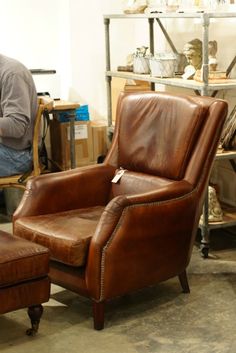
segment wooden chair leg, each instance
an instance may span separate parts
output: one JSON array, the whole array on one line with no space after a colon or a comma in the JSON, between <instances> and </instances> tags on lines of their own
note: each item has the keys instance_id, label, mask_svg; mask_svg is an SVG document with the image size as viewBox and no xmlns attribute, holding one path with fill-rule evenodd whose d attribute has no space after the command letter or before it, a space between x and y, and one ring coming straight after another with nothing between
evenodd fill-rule
<instances>
[{"instance_id":1,"label":"wooden chair leg","mask_svg":"<svg viewBox=\"0 0 236 353\"><path fill-rule=\"evenodd\" d=\"M43 307L40 303L40 305L32 306L28 308L28 315L31 321L31 328L27 329L26 334L30 336L34 336L37 333L39 326L40 319L43 313Z\"/></svg>"},{"instance_id":2,"label":"wooden chair leg","mask_svg":"<svg viewBox=\"0 0 236 353\"><path fill-rule=\"evenodd\" d=\"M93 301L93 313L94 325L94 329L98 330L102 330L104 327L104 315L105 303L103 302L97 302Z\"/></svg>"},{"instance_id":3,"label":"wooden chair leg","mask_svg":"<svg viewBox=\"0 0 236 353\"><path fill-rule=\"evenodd\" d=\"M190 290L187 277L186 270L183 272L178 276L179 278L180 283L184 293L190 293Z\"/></svg>"}]
</instances>

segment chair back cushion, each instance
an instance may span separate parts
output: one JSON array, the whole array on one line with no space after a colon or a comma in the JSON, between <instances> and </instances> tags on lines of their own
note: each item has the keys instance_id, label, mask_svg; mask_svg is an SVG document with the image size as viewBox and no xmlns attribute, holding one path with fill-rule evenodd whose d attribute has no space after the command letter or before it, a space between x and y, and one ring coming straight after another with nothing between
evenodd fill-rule
<instances>
[{"instance_id":1,"label":"chair back cushion","mask_svg":"<svg viewBox=\"0 0 236 353\"><path fill-rule=\"evenodd\" d=\"M181 180L184 176L188 162L202 128L207 111L206 107L191 100L191 97L183 96L176 96L163 93L149 92L145 94L128 94L121 96L118 104L117 117L118 141L118 165L128 170L155 175L174 180Z\"/></svg>"}]
</instances>

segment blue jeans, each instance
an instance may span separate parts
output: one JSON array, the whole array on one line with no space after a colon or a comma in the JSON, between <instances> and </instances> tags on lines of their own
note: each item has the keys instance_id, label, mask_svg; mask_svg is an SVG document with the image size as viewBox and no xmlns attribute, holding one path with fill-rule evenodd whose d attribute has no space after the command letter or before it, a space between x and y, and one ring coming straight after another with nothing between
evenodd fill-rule
<instances>
[{"instance_id":1,"label":"blue jeans","mask_svg":"<svg viewBox=\"0 0 236 353\"><path fill-rule=\"evenodd\" d=\"M5 146L2 144L0 144L0 177L7 176L24 173L31 169L32 163L32 153L30 149L22 150L16 150L9 147Z\"/></svg>"}]
</instances>

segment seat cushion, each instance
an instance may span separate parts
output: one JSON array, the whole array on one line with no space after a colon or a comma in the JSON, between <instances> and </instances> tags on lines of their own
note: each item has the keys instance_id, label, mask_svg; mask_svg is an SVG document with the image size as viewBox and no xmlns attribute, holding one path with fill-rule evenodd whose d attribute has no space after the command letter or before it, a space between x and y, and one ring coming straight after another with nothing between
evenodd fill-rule
<instances>
[{"instance_id":1,"label":"seat cushion","mask_svg":"<svg viewBox=\"0 0 236 353\"><path fill-rule=\"evenodd\" d=\"M14 234L45 246L50 249L51 258L53 259L72 266L81 266L85 263L90 241L96 229L99 220L104 209L104 206L97 206L89 208L79 209L62 212L37 216L27 217L23 217L16 221L14 225Z\"/></svg>"},{"instance_id":2,"label":"seat cushion","mask_svg":"<svg viewBox=\"0 0 236 353\"><path fill-rule=\"evenodd\" d=\"M7 286L9 286L32 279L36 279L47 275L49 271L49 252L47 248L4 232L0 230L0 288Z\"/></svg>"}]
</instances>

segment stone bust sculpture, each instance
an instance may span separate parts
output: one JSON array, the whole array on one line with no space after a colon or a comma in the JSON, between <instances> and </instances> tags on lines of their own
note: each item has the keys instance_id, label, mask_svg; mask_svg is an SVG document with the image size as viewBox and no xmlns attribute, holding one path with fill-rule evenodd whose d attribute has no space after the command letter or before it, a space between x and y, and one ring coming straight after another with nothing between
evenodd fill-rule
<instances>
[{"instance_id":1,"label":"stone bust sculpture","mask_svg":"<svg viewBox=\"0 0 236 353\"><path fill-rule=\"evenodd\" d=\"M188 64L189 65L193 66L195 70L201 69L202 63L202 41L196 38L188 42L184 45L183 52L186 57Z\"/></svg>"}]
</instances>

